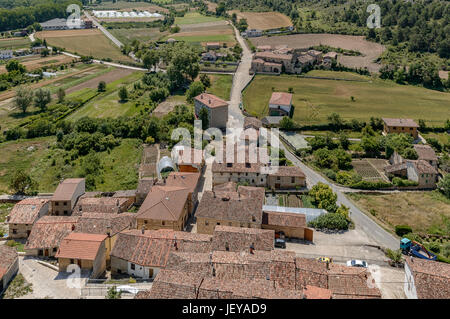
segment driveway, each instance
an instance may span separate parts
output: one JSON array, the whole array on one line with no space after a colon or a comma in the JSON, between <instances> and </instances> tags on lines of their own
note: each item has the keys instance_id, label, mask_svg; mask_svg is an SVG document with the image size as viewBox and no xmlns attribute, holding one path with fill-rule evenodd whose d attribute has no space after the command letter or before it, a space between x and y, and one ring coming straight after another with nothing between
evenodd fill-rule
<instances>
[{"instance_id":1,"label":"driveway","mask_svg":"<svg viewBox=\"0 0 450 319\"><path fill-rule=\"evenodd\" d=\"M81 288L70 288L68 285L68 273L60 273L37 262L37 258L26 256L19 256L19 272L23 275L27 282L31 283L32 285L33 292L19 299L39 299L44 298L67 299L79 299L81 295ZM82 278L82 286L84 286L84 281Z\"/></svg>"}]
</instances>

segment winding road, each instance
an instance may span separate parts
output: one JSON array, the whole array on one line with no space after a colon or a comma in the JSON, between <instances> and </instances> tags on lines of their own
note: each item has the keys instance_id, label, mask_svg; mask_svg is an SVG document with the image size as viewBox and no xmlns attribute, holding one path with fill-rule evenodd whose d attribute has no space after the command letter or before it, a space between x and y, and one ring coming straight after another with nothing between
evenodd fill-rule
<instances>
[{"instance_id":1,"label":"winding road","mask_svg":"<svg viewBox=\"0 0 450 319\"><path fill-rule=\"evenodd\" d=\"M355 223L355 228L362 231L378 245L384 247L394 249L398 249L399 245L399 240L390 233L385 230L353 204L346 196L344 192L348 190L347 188L335 185L327 180L322 176L306 165L287 149L283 143L279 142L280 148L284 150L287 159L300 168L305 173L308 187L311 187L320 182L329 185L338 196L338 204L342 204L350 208L350 216ZM244 117L239 107L242 102L242 91L250 81L252 77L249 72L251 66L252 54L237 29L235 28L236 37L243 50L241 62L234 76L231 94L231 99L229 103L228 120L227 127L231 129L238 127L243 127L243 123Z\"/></svg>"}]
</instances>

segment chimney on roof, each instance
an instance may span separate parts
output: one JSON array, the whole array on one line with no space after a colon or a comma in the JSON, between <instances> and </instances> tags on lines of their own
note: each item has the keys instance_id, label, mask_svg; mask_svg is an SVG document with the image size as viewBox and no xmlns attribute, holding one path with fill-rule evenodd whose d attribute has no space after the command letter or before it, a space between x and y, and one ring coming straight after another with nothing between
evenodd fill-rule
<instances>
[{"instance_id":1,"label":"chimney on roof","mask_svg":"<svg viewBox=\"0 0 450 319\"><path fill-rule=\"evenodd\" d=\"M106 228L106 233L109 238L111 235L111 227L108 225Z\"/></svg>"}]
</instances>

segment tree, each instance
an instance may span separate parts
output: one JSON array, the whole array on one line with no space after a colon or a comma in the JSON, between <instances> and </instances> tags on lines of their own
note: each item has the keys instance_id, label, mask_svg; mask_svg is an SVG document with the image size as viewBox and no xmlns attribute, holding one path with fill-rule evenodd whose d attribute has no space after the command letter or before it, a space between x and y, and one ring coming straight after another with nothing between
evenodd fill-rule
<instances>
[{"instance_id":1,"label":"tree","mask_svg":"<svg viewBox=\"0 0 450 319\"><path fill-rule=\"evenodd\" d=\"M105 298L106 299L121 299L122 291L118 291L116 287L117 286L114 286L109 289L108 288L107 294Z\"/></svg>"},{"instance_id":2,"label":"tree","mask_svg":"<svg viewBox=\"0 0 450 319\"><path fill-rule=\"evenodd\" d=\"M21 86L16 91L16 95L14 99L14 105L24 113L26 113L26 112L28 108L31 104L33 100L33 92L25 87Z\"/></svg>"},{"instance_id":3,"label":"tree","mask_svg":"<svg viewBox=\"0 0 450 319\"><path fill-rule=\"evenodd\" d=\"M200 75L200 81L201 81L205 88L209 88L211 86L211 82L210 78L206 73L205 75L204 73Z\"/></svg>"},{"instance_id":4,"label":"tree","mask_svg":"<svg viewBox=\"0 0 450 319\"><path fill-rule=\"evenodd\" d=\"M98 84L98 92L104 92L106 89L106 85L105 81L100 81Z\"/></svg>"},{"instance_id":5,"label":"tree","mask_svg":"<svg viewBox=\"0 0 450 319\"><path fill-rule=\"evenodd\" d=\"M337 199L337 195L332 191L331 187L323 183L320 182L313 186L309 193L309 194L313 199L313 203L317 205L318 209L319 208L325 209L333 214L338 208L336 203Z\"/></svg>"},{"instance_id":6,"label":"tree","mask_svg":"<svg viewBox=\"0 0 450 319\"><path fill-rule=\"evenodd\" d=\"M202 122L202 129L205 130L209 127L209 113L207 109L203 107L199 112L199 118Z\"/></svg>"},{"instance_id":7,"label":"tree","mask_svg":"<svg viewBox=\"0 0 450 319\"><path fill-rule=\"evenodd\" d=\"M61 103L64 101L65 95L66 95L64 90L63 88L59 88L57 92L58 102Z\"/></svg>"},{"instance_id":8,"label":"tree","mask_svg":"<svg viewBox=\"0 0 450 319\"><path fill-rule=\"evenodd\" d=\"M295 125L293 120L289 117L288 116L284 116L282 120L280 122L280 128L287 130L293 129Z\"/></svg>"},{"instance_id":9,"label":"tree","mask_svg":"<svg viewBox=\"0 0 450 319\"><path fill-rule=\"evenodd\" d=\"M20 170L16 170L13 175L10 181L10 187L15 193L20 194L30 194L34 193L37 188L37 183L27 174L24 171Z\"/></svg>"},{"instance_id":10,"label":"tree","mask_svg":"<svg viewBox=\"0 0 450 319\"><path fill-rule=\"evenodd\" d=\"M41 109L41 111L45 111L47 106L51 101L51 94L49 89L39 88L35 93L35 98L34 100L35 106Z\"/></svg>"},{"instance_id":11,"label":"tree","mask_svg":"<svg viewBox=\"0 0 450 319\"><path fill-rule=\"evenodd\" d=\"M332 113L329 117L328 115L328 120L334 131L335 130L340 130L344 124L345 123L338 113Z\"/></svg>"},{"instance_id":12,"label":"tree","mask_svg":"<svg viewBox=\"0 0 450 319\"><path fill-rule=\"evenodd\" d=\"M128 99L128 92L126 87L124 86L122 86L119 90L118 95L120 99L120 101L127 101Z\"/></svg>"},{"instance_id":13,"label":"tree","mask_svg":"<svg viewBox=\"0 0 450 319\"><path fill-rule=\"evenodd\" d=\"M192 83L191 84L186 92L186 98L189 103L192 103L194 98L204 92L205 88L201 81L197 81Z\"/></svg>"},{"instance_id":14,"label":"tree","mask_svg":"<svg viewBox=\"0 0 450 319\"><path fill-rule=\"evenodd\" d=\"M157 50L149 50L151 51L147 51L143 58L143 63L144 67L150 70L154 67L156 66L159 61L159 55Z\"/></svg>"},{"instance_id":15,"label":"tree","mask_svg":"<svg viewBox=\"0 0 450 319\"><path fill-rule=\"evenodd\" d=\"M343 132L339 134L339 141L341 146L344 150L348 150L349 146L350 146L350 142L347 135Z\"/></svg>"},{"instance_id":16,"label":"tree","mask_svg":"<svg viewBox=\"0 0 450 319\"><path fill-rule=\"evenodd\" d=\"M365 152L368 157L376 157L380 155L380 144L378 140L375 136L364 136L362 139L361 143L361 147L363 148Z\"/></svg>"},{"instance_id":17,"label":"tree","mask_svg":"<svg viewBox=\"0 0 450 319\"><path fill-rule=\"evenodd\" d=\"M347 220L342 214L333 213L329 213L327 214L321 215L312 221L308 223L308 226L318 229L324 229L343 230L347 230L348 228L348 224L349 224Z\"/></svg>"},{"instance_id":18,"label":"tree","mask_svg":"<svg viewBox=\"0 0 450 319\"><path fill-rule=\"evenodd\" d=\"M24 73L26 72L26 68L17 60L14 59L9 61L8 62L5 67L8 72L18 71L20 73Z\"/></svg>"},{"instance_id":19,"label":"tree","mask_svg":"<svg viewBox=\"0 0 450 319\"><path fill-rule=\"evenodd\" d=\"M438 183L437 186L440 191L448 198L450 199L450 174L446 174Z\"/></svg>"}]
</instances>

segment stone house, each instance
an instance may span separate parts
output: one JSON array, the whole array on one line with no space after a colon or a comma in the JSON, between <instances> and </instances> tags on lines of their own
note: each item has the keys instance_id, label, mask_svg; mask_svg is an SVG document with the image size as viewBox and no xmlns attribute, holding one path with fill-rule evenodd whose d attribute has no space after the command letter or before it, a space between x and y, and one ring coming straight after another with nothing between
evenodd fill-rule
<instances>
[{"instance_id":1,"label":"stone house","mask_svg":"<svg viewBox=\"0 0 450 319\"><path fill-rule=\"evenodd\" d=\"M49 208L49 199L39 198L29 198L21 201L17 203L11 211L7 219L7 221L9 228L9 238L27 238L31 232L32 227L37 220L42 217L48 214Z\"/></svg>"},{"instance_id":2,"label":"stone house","mask_svg":"<svg viewBox=\"0 0 450 319\"><path fill-rule=\"evenodd\" d=\"M128 274L132 276L146 279L155 277L161 269L165 267L167 263L169 255L173 252L178 252L199 253L211 251L211 236L202 234L198 234L164 229L159 230L130 230L121 232L111 253L111 271L115 274Z\"/></svg>"},{"instance_id":3,"label":"stone house","mask_svg":"<svg viewBox=\"0 0 450 319\"><path fill-rule=\"evenodd\" d=\"M237 227L254 228L261 229L262 217L262 207L264 200L265 192L264 188L240 186L237 191L206 191L204 192L196 213L197 221L197 232L204 234L213 234L215 227L221 225Z\"/></svg>"},{"instance_id":4,"label":"stone house","mask_svg":"<svg viewBox=\"0 0 450 319\"><path fill-rule=\"evenodd\" d=\"M62 240L58 251L55 256L58 260L59 272L66 272L69 265L74 264L78 265L83 270L87 270L92 271L91 278L97 278L105 272L106 268L106 257L107 251L105 245L106 235L79 233L71 233Z\"/></svg>"},{"instance_id":5,"label":"stone house","mask_svg":"<svg viewBox=\"0 0 450 319\"><path fill-rule=\"evenodd\" d=\"M0 245L0 296L7 287L9 283L14 277L17 273L19 269L19 265L18 254L14 247L10 247L6 245Z\"/></svg>"},{"instance_id":6,"label":"stone house","mask_svg":"<svg viewBox=\"0 0 450 319\"><path fill-rule=\"evenodd\" d=\"M287 238L291 238L304 239L313 242L313 230L307 227L306 222L306 216L303 214L283 212L273 211L268 211L264 210L263 213L262 225L262 229L272 230L275 232L283 232Z\"/></svg>"},{"instance_id":7,"label":"stone house","mask_svg":"<svg viewBox=\"0 0 450 319\"><path fill-rule=\"evenodd\" d=\"M422 160L426 161L432 166L436 169L438 168L438 158L434 150L431 146L427 145L418 144L414 144L413 146L415 150L418 155L418 160Z\"/></svg>"},{"instance_id":8,"label":"stone house","mask_svg":"<svg viewBox=\"0 0 450 319\"><path fill-rule=\"evenodd\" d=\"M256 250L264 250L269 251L274 249L274 231L272 230L249 228L234 227L221 225L217 225L214 230L212 242L212 250L231 251L237 252L244 251L248 251L251 246Z\"/></svg>"},{"instance_id":9,"label":"stone house","mask_svg":"<svg viewBox=\"0 0 450 319\"><path fill-rule=\"evenodd\" d=\"M195 114L196 118L199 118L201 108L205 108L208 112L209 127L217 128L222 129L226 128L227 121L228 115L228 103L214 95L206 93L202 93L194 98Z\"/></svg>"},{"instance_id":10,"label":"stone house","mask_svg":"<svg viewBox=\"0 0 450 319\"><path fill-rule=\"evenodd\" d=\"M419 128L419 125L411 119L386 118L382 118L384 124L383 133L385 134L398 133L396 134L404 133L409 134L415 139L419 138L418 137L418 133L417 129Z\"/></svg>"},{"instance_id":11,"label":"stone house","mask_svg":"<svg viewBox=\"0 0 450 319\"><path fill-rule=\"evenodd\" d=\"M75 230L79 218L75 216L42 216L33 226L24 248L26 253L26 255L50 257L54 256L57 252L62 239Z\"/></svg>"},{"instance_id":12,"label":"stone house","mask_svg":"<svg viewBox=\"0 0 450 319\"><path fill-rule=\"evenodd\" d=\"M161 229L183 230L189 216L189 202L191 193L189 189L184 187L164 186L153 186L139 210L136 217L138 229L156 230Z\"/></svg>"},{"instance_id":13,"label":"stone house","mask_svg":"<svg viewBox=\"0 0 450 319\"><path fill-rule=\"evenodd\" d=\"M50 214L56 216L67 216L71 215L74 208L79 197L85 193L85 178L71 178L63 181L59 184L53 195L51 199L51 209Z\"/></svg>"},{"instance_id":14,"label":"stone house","mask_svg":"<svg viewBox=\"0 0 450 319\"><path fill-rule=\"evenodd\" d=\"M76 205L73 210L73 215L81 216L84 212L106 213L111 214L119 214L127 211L134 202L133 197L81 197L78 201Z\"/></svg>"},{"instance_id":15,"label":"stone house","mask_svg":"<svg viewBox=\"0 0 450 319\"><path fill-rule=\"evenodd\" d=\"M406 161L407 167L407 173L408 179L414 181L418 183L418 188L431 188L429 189L435 188L438 176L438 171L428 162L423 160L419 160L413 161L410 160Z\"/></svg>"},{"instance_id":16,"label":"stone house","mask_svg":"<svg viewBox=\"0 0 450 319\"><path fill-rule=\"evenodd\" d=\"M188 206L188 214L192 215L198 203L198 193L199 189L198 189L200 177L200 173L192 172L172 172L160 183L164 186L185 188L188 189L188 198L187 202Z\"/></svg>"},{"instance_id":17,"label":"stone house","mask_svg":"<svg viewBox=\"0 0 450 319\"><path fill-rule=\"evenodd\" d=\"M283 68L283 64L279 63L271 62L267 62L260 58L256 58L258 59L253 59L251 63L251 71L254 73L270 73L279 74L281 73Z\"/></svg>"},{"instance_id":18,"label":"stone house","mask_svg":"<svg viewBox=\"0 0 450 319\"><path fill-rule=\"evenodd\" d=\"M276 171L272 173L267 176L267 186L272 189L294 189L298 187L302 188L306 187L306 177L302 170L298 167L294 166L281 166L275 167Z\"/></svg>"}]
</instances>

